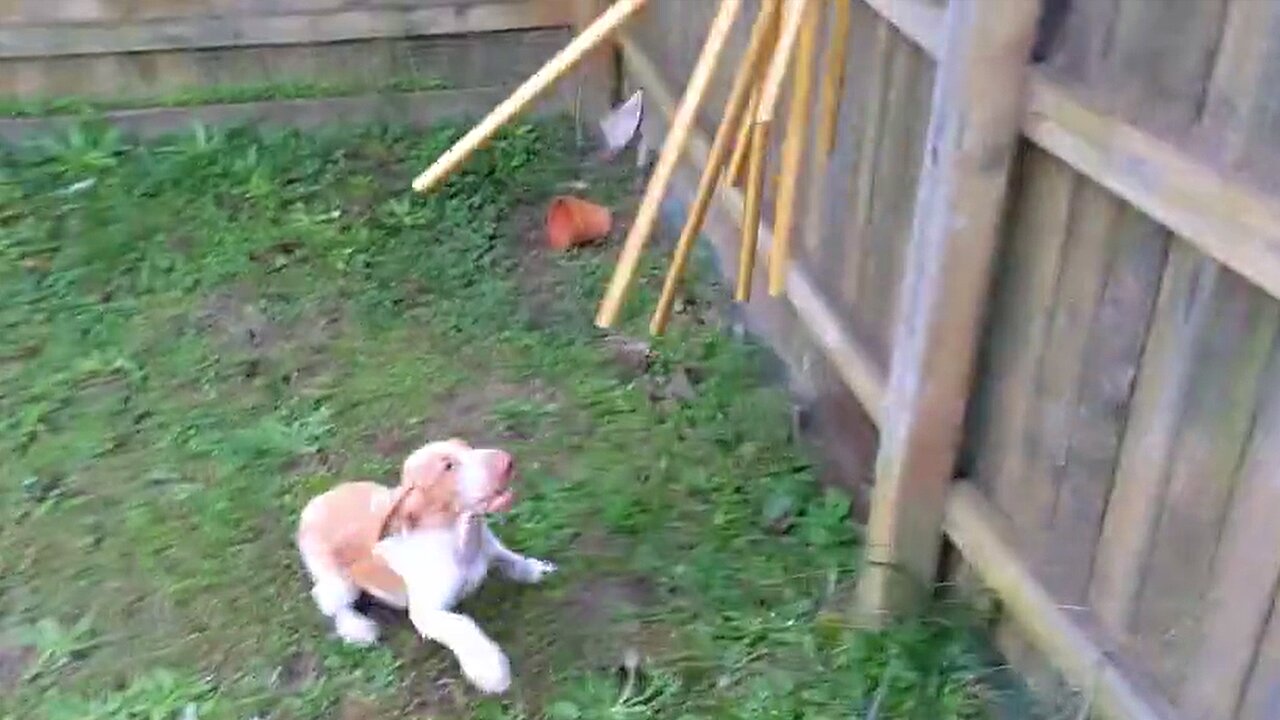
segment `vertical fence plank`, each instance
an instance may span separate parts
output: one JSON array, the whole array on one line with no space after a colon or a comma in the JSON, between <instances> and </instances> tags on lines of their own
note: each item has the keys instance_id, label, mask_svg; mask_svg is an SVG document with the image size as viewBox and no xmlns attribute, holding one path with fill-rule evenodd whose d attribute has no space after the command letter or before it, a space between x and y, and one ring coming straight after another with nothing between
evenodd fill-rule
<instances>
[{"instance_id":1,"label":"vertical fence plank","mask_svg":"<svg viewBox=\"0 0 1280 720\"><path fill-rule=\"evenodd\" d=\"M918 597L921 586L934 580L941 543L940 530L967 402L973 362L1005 198L1008 173L1018 142L1024 82L1039 15L1039 2L1005 4L952 2L946 10L946 38L935 81L924 159L900 298L887 402L868 529L868 562L858 588L860 609L873 619Z\"/></svg>"},{"instance_id":2,"label":"vertical fence plank","mask_svg":"<svg viewBox=\"0 0 1280 720\"><path fill-rule=\"evenodd\" d=\"M829 8L824 4L822 25L826 27L823 42L821 58L817 66L821 84L814 126L815 139L810 155L810 169L805 211L803 215L803 249L805 257L812 260L816 257L823 228L829 225L829 186L835 188L845 167L837 165L833 173L830 168L832 156L847 157L849 150L847 142L837 148L838 138L850 136L850 132L838 133L843 108L847 108L849 92L854 83L845 81L848 67L848 49L853 0L838 0L830 5L832 18L826 12Z\"/></svg>"},{"instance_id":3,"label":"vertical fence plank","mask_svg":"<svg viewBox=\"0 0 1280 720\"><path fill-rule=\"evenodd\" d=\"M1066 464L1070 439L1070 431L1078 400L1088 331L1100 303L1113 248L1112 231L1119 204L1095 183L1081 181L1073 197L1068 230L1037 373L1032 380L1032 407L1020 432L1027 459L1023 475L1015 479L1019 491L1015 505L1025 553L1037 570L1037 574L1053 594L1061 583L1044 561L1062 550L1049 545L1050 524L1055 508L1058 471Z\"/></svg>"},{"instance_id":4,"label":"vertical fence plank","mask_svg":"<svg viewBox=\"0 0 1280 720\"><path fill-rule=\"evenodd\" d=\"M912 211L920 171L930 89L929 74L931 63L921 50L896 33L890 41L893 47L882 121L874 157L870 159L874 167L865 190L871 201L867 207L866 239L863 246L856 308L866 335L887 362L890 355L898 284L901 276L904 250L911 231Z\"/></svg>"},{"instance_id":5,"label":"vertical fence plank","mask_svg":"<svg viewBox=\"0 0 1280 720\"><path fill-rule=\"evenodd\" d=\"M1237 714L1236 720L1273 720L1280 716L1280 587L1276 589L1268 625L1255 658L1241 708Z\"/></svg>"},{"instance_id":6,"label":"vertical fence plank","mask_svg":"<svg viewBox=\"0 0 1280 720\"><path fill-rule=\"evenodd\" d=\"M981 421L974 423L978 461L976 475L996 504L1018 522L1022 514L1016 512L1025 476L1025 449L1022 439L1030 404L1030 393L1043 346L1059 270L1061 253L1068 233L1071 202L1079 178L1067 165L1038 150L1027 146L1020 174L1022 184L994 297L986 359L987 373L975 406Z\"/></svg>"},{"instance_id":7,"label":"vertical fence plank","mask_svg":"<svg viewBox=\"0 0 1280 720\"><path fill-rule=\"evenodd\" d=\"M1211 299L1222 268L1187 246L1179 243L1170 252L1128 419L1115 475L1115 484L1105 513L1090 589L1090 601L1101 625L1116 639L1128 633L1144 567L1166 489L1170 460L1177 441L1176 435L1192 373L1192 356L1198 337L1210 320Z\"/></svg>"},{"instance_id":8,"label":"vertical fence plank","mask_svg":"<svg viewBox=\"0 0 1280 720\"><path fill-rule=\"evenodd\" d=\"M842 273L845 307L856 306L861 290L858 280L861 275L861 268L870 250L870 228L876 197L873 180L875 172L877 148L881 138L891 71L898 46L894 43L893 30L886 20L876 17L873 21L869 63L864 68L866 86L857 108L858 115L852 119L853 132L858 134L854 167L850 169L853 175L848 209L852 214L847 226L847 236ZM866 317L860 308L854 315L860 319Z\"/></svg>"},{"instance_id":9,"label":"vertical fence plank","mask_svg":"<svg viewBox=\"0 0 1280 720\"><path fill-rule=\"evenodd\" d=\"M1280 581L1280 523L1275 519L1280 500L1280 344L1271 350L1271 367L1262 385L1262 398L1214 566L1214 576L1194 657L1190 660L1178 702L1189 720L1212 720L1233 717L1239 702Z\"/></svg>"},{"instance_id":10,"label":"vertical fence plank","mask_svg":"<svg viewBox=\"0 0 1280 720\"><path fill-rule=\"evenodd\" d=\"M1214 66L1201 120L1203 128L1221 138L1222 151L1228 162L1237 163L1246 160L1249 153L1264 149L1274 137L1268 137L1267 126L1273 124L1280 113L1280 105L1275 102L1272 89L1280 72L1280 42L1275 41L1280 34L1280 5L1269 2L1232 2L1228 8L1222 39Z\"/></svg>"},{"instance_id":11,"label":"vertical fence plank","mask_svg":"<svg viewBox=\"0 0 1280 720\"><path fill-rule=\"evenodd\" d=\"M1196 118L1205 93L1206 83L1220 35L1226 0L1197 0L1193 2L1131 2L1119 0L1112 32L1111 47L1106 64L1108 72L1127 93L1125 112L1141 119L1143 123L1169 130L1183 130Z\"/></svg>"},{"instance_id":12,"label":"vertical fence plank","mask_svg":"<svg viewBox=\"0 0 1280 720\"><path fill-rule=\"evenodd\" d=\"M1068 420L1068 442L1057 471L1053 510L1044 539L1045 556L1040 564L1046 586L1062 604L1081 605L1086 601L1088 583L1107 500L1110 495L1119 448L1140 359L1167 254L1168 232L1133 208L1109 197L1107 201L1120 204L1119 215L1109 227L1110 269L1105 274L1103 291L1084 344L1075 407Z\"/></svg>"},{"instance_id":13,"label":"vertical fence plank","mask_svg":"<svg viewBox=\"0 0 1280 720\"><path fill-rule=\"evenodd\" d=\"M1196 366L1189 384L1187 402L1174 447L1166 497L1154 535L1149 560L1144 570L1134 623L1147 662L1172 693L1183 684L1185 667L1193 648L1214 557L1265 370L1280 322L1275 303L1238 275L1226 271L1212 299L1211 319L1192 358Z\"/></svg>"}]
</instances>

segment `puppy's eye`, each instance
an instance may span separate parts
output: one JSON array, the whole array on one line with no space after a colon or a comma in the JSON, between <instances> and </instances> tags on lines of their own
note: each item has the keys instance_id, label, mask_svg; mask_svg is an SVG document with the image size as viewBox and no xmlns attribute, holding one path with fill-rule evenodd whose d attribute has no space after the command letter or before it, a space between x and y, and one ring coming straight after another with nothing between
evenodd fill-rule
<instances>
[{"instance_id":1,"label":"puppy's eye","mask_svg":"<svg viewBox=\"0 0 1280 720\"><path fill-rule=\"evenodd\" d=\"M446 472L450 472L456 469L456 461L452 459L446 459L444 462L444 469Z\"/></svg>"}]
</instances>

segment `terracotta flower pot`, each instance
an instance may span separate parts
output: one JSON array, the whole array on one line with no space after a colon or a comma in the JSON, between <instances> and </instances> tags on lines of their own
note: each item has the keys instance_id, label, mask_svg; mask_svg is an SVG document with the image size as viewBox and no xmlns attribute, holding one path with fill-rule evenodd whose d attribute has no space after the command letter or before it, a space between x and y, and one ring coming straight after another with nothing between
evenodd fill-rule
<instances>
[{"instance_id":1,"label":"terracotta flower pot","mask_svg":"<svg viewBox=\"0 0 1280 720\"><path fill-rule=\"evenodd\" d=\"M546 232L548 245L555 250L562 251L601 239L609 233L612 226L612 213L608 208L582 199L570 196L558 196L551 201L546 214Z\"/></svg>"}]
</instances>

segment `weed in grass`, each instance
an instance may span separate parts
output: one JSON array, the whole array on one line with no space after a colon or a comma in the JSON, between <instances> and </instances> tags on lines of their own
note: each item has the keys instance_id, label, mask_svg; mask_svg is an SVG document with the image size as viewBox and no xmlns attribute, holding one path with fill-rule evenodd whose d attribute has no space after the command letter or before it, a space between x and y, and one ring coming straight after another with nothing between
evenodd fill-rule
<instances>
[{"instance_id":1,"label":"weed in grass","mask_svg":"<svg viewBox=\"0 0 1280 720\"><path fill-rule=\"evenodd\" d=\"M9 149L0 165L0 460L0 615L15 632L0 632L0 655L25 681L0 684L0 718L174 718L468 717L481 718L843 718L868 716L949 720L983 717L983 667L964 622L938 613L874 634L847 627L831 608L853 577L858 542L845 499L821 491L789 434L785 397L764 383L756 351L687 316L622 373L613 346L590 328L591 311L612 261L608 247L550 256L530 240L527 219L568 182L582 179L591 198L618 204L635 185L624 173L580 164L567 123L512 127L433 196L410 197L408 179L460 135L462 127L445 125L423 135L383 127L304 134L206 130L144 146L90 127L48 143ZM499 528L511 545L560 562L562 573L548 586L521 589L495 578L465 607L511 653L519 680L511 697L482 699L466 688L446 652L416 639L404 619L389 613L386 644L368 651L342 647L310 604L290 538L297 511L314 494L346 478L389 478L407 447L454 431L504 442L521 460L524 499ZM639 336L661 267L650 258L623 331Z\"/></svg>"}]
</instances>

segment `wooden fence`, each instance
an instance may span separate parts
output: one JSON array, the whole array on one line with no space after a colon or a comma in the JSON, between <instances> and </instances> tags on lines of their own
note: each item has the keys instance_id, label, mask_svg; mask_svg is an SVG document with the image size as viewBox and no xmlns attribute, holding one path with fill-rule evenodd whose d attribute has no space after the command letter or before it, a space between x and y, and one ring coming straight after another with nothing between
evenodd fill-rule
<instances>
[{"instance_id":1,"label":"wooden fence","mask_svg":"<svg viewBox=\"0 0 1280 720\"><path fill-rule=\"evenodd\" d=\"M305 82L375 87L392 79L429 78L454 89L511 85L531 73L564 42L565 30L574 18L569 4L539 0L181 0L0 0L0 98L34 100L72 96L106 101L155 96L213 86ZM494 32L505 33L501 42L494 42Z\"/></svg>"},{"instance_id":2,"label":"wooden fence","mask_svg":"<svg viewBox=\"0 0 1280 720\"><path fill-rule=\"evenodd\" d=\"M835 147L828 153L809 150L800 256L790 270L783 302L756 293L749 309L758 327L793 368L797 386L832 407L833 444L846 451L848 472L869 477L868 563L859 595L863 611L903 608L919 585L935 581L944 534L963 560L951 573L975 576L998 595L1010 628L1056 668L1100 717L1205 720L1280 719L1280 346L1280 3L1245 0L1044 0L863 0L852 0L853 14ZM628 84L647 89L658 133L683 87L716 3L656 0L620 40ZM707 233L734 274L742 194L721 190ZM725 62L676 190L686 194L706 151L734 63ZM738 52L746 40L746 21L737 29Z\"/></svg>"}]
</instances>

